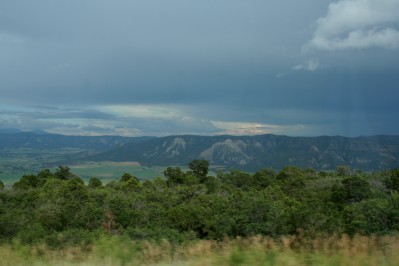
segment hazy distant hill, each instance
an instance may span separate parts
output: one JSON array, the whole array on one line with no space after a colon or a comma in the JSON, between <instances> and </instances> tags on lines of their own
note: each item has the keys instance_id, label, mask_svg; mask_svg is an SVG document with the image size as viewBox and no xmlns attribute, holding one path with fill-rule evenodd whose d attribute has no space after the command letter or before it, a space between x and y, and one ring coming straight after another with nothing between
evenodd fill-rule
<instances>
[{"instance_id":1,"label":"hazy distant hill","mask_svg":"<svg viewBox=\"0 0 399 266\"><path fill-rule=\"evenodd\" d=\"M0 128L0 134L8 134L17 133L21 133L22 131L18 129L14 128Z\"/></svg>"},{"instance_id":2,"label":"hazy distant hill","mask_svg":"<svg viewBox=\"0 0 399 266\"><path fill-rule=\"evenodd\" d=\"M218 165L230 168L236 168L248 170L255 170L267 167L278 169L288 165L294 165L302 167L311 167L315 169L334 169L340 165L348 165L354 169L373 170L399 167L399 136L380 136L349 138L336 136L308 137L293 137L270 135L261 135L257 136L172 136L160 138L155 138L140 142L125 144L119 147L91 157L90 160L124 161L137 161L143 164L152 165L185 165L193 159L206 159L213 165Z\"/></svg>"},{"instance_id":3,"label":"hazy distant hill","mask_svg":"<svg viewBox=\"0 0 399 266\"><path fill-rule=\"evenodd\" d=\"M118 136L69 136L54 134L49 134L44 131L26 132L12 132L8 131L4 132L0 132L0 149L18 149L22 148L37 149L47 149L76 148L89 151L103 151L120 146L125 143L145 140L150 137L129 138Z\"/></svg>"}]
</instances>

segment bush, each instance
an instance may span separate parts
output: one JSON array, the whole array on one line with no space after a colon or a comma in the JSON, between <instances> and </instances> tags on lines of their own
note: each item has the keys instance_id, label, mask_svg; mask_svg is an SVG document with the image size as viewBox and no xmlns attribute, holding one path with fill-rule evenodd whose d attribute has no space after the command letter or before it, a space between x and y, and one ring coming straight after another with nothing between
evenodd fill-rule
<instances>
[{"instance_id":1,"label":"bush","mask_svg":"<svg viewBox=\"0 0 399 266\"><path fill-rule=\"evenodd\" d=\"M89 179L88 187L91 188L95 188L102 187L102 183L100 179L96 177L93 177Z\"/></svg>"},{"instance_id":2,"label":"bush","mask_svg":"<svg viewBox=\"0 0 399 266\"><path fill-rule=\"evenodd\" d=\"M196 237L195 233L191 231L185 232L180 232L174 229L158 227L154 228L144 228L130 227L125 231L125 235L134 240L152 240L157 242L161 242L162 240L166 240L170 242L170 243L179 244L195 239Z\"/></svg>"},{"instance_id":3,"label":"bush","mask_svg":"<svg viewBox=\"0 0 399 266\"><path fill-rule=\"evenodd\" d=\"M92 243L97 239L98 239L102 232L98 231L91 231L83 229L68 229L61 232L54 232L48 235L44 238L47 245L52 248L59 248L71 246L86 246Z\"/></svg>"}]
</instances>

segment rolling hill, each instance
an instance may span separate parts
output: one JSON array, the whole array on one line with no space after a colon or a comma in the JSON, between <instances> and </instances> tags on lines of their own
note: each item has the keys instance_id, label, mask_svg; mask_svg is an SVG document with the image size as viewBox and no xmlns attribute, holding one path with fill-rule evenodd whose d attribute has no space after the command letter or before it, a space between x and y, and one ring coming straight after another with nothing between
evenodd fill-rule
<instances>
[{"instance_id":1,"label":"rolling hill","mask_svg":"<svg viewBox=\"0 0 399 266\"><path fill-rule=\"evenodd\" d=\"M226 168L234 168L253 171L258 169L270 167L276 169L289 165L293 165L301 167L309 167L320 170L332 170L341 165L347 165L354 169L369 170L378 170L399 167L399 136L376 136L351 138L336 136L306 137L293 137L272 135L268 134L255 136L171 136L159 138L154 138L139 142L122 144L120 147L92 156L86 159L101 161L137 161L145 165L159 165L163 166L174 165L185 165L193 159L204 159L209 161L211 165Z\"/></svg>"}]
</instances>

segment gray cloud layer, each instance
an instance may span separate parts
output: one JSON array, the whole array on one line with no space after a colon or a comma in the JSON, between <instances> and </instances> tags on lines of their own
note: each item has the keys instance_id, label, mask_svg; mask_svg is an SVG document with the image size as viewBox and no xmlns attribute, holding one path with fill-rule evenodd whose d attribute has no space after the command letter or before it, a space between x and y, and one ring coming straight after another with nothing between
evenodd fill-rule
<instances>
[{"instance_id":1,"label":"gray cloud layer","mask_svg":"<svg viewBox=\"0 0 399 266\"><path fill-rule=\"evenodd\" d=\"M157 0L141 1L106 0L66 1L43 0L37 1L10 0L0 2L0 127L16 127L24 129L42 128L54 132L73 134L160 135L184 133L212 134L225 133L273 133L295 135L339 134L350 135L373 134L399 134L399 126L395 124L399 94L397 89L399 65L396 34L398 23L398 6L395 0L345 0L324 2L316 0L245 1L231 0L210 1Z\"/></svg>"}]
</instances>

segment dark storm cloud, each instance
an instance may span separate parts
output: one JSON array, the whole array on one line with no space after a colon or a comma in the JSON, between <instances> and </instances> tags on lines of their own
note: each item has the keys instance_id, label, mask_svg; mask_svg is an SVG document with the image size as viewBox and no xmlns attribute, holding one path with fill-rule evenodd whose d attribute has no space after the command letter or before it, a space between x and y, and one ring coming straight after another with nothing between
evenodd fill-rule
<instances>
[{"instance_id":1,"label":"dark storm cloud","mask_svg":"<svg viewBox=\"0 0 399 266\"><path fill-rule=\"evenodd\" d=\"M366 1L352 0L326 1L310 0L241 1L235 0L206 1L160 0L138 1L75 0L69 1L46 0L34 1L13 0L0 2L0 103L15 107L0 108L0 126L39 127L65 133L64 127L68 127L69 133L140 134L166 135L185 132L214 134L237 127L261 128L268 132L304 134L349 134L399 133L394 116L397 112L399 55L396 49L397 1L383 0L385 5L378 5L378 0L367 0L374 9L367 9L376 19L364 18L357 20L351 14ZM360 41L367 41L367 46L359 45Z\"/></svg>"},{"instance_id":2,"label":"dark storm cloud","mask_svg":"<svg viewBox=\"0 0 399 266\"><path fill-rule=\"evenodd\" d=\"M0 114L3 115L9 115L20 116L22 115L34 119L72 119L76 118L87 119L93 119L110 120L115 119L115 116L111 114L102 112L95 110L76 109L72 109L68 108L69 109L51 108L47 107L46 109L35 108L27 110L22 111L16 110L18 111L12 111L2 110Z\"/></svg>"},{"instance_id":3,"label":"dark storm cloud","mask_svg":"<svg viewBox=\"0 0 399 266\"><path fill-rule=\"evenodd\" d=\"M169 95L178 96L187 92L221 89L232 84L223 81L242 73L235 79L242 79L246 77L246 73L273 63L265 64L272 57L273 61L282 59L273 58L275 53L282 49L292 49L292 26L295 24L286 18L280 19L288 3L302 9L302 4L296 4L292 2L266 4L262 1L254 1L250 4L239 1L171 1L34 1L3 2L1 32L2 40L15 43L12 47L7 46L8 52L2 65L2 88L5 99L14 98L23 91L31 100L44 101L81 103L102 101L125 102L127 96L137 101L160 102ZM277 30L275 20L279 21Z\"/></svg>"}]
</instances>

